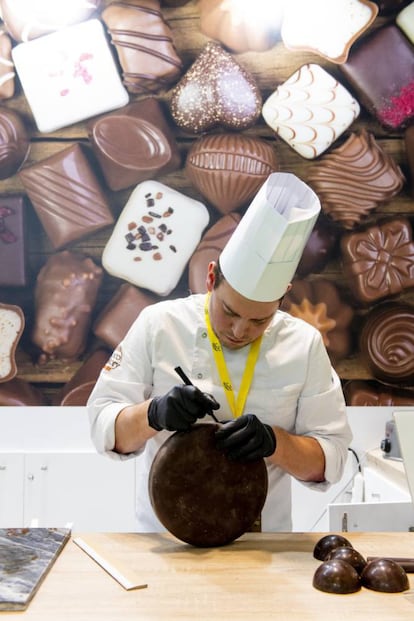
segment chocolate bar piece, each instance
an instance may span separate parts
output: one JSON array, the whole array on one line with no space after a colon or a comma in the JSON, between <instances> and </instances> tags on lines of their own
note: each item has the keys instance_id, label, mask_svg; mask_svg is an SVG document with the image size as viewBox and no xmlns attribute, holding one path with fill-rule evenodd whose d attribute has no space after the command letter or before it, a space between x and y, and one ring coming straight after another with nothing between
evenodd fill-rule
<instances>
[{"instance_id":1,"label":"chocolate bar piece","mask_svg":"<svg viewBox=\"0 0 414 621\"><path fill-rule=\"evenodd\" d=\"M49 404L45 395L34 385L18 377L15 377L7 382L0 383L0 406L41 406Z\"/></svg>"},{"instance_id":2,"label":"chocolate bar piece","mask_svg":"<svg viewBox=\"0 0 414 621\"><path fill-rule=\"evenodd\" d=\"M45 159L24 168L20 171L19 175L34 208L54 248L60 249L76 241L113 224L114 219L110 210L108 201L92 168L84 152L80 143L76 143Z\"/></svg>"},{"instance_id":3,"label":"chocolate bar piece","mask_svg":"<svg viewBox=\"0 0 414 621\"><path fill-rule=\"evenodd\" d=\"M237 226L241 218L239 213L234 212L221 217L211 228L206 231L190 260L188 271L189 275L189 288L192 293L206 293L206 283L207 271L210 261L217 261L221 252Z\"/></svg>"},{"instance_id":4,"label":"chocolate bar piece","mask_svg":"<svg viewBox=\"0 0 414 621\"><path fill-rule=\"evenodd\" d=\"M361 104L387 128L399 129L406 125L414 115L414 47L398 27L394 23L376 30L359 41L351 51L347 61L339 67L345 77L355 92Z\"/></svg>"},{"instance_id":5,"label":"chocolate bar piece","mask_svg":"<svg viewBox=\"0 0 414 621\"><path fill-rule=\"evenodd\" d=\"M44 365L49 359L56 358L67 360L76 360L83 354L86 349L91 320L103 274L102 268L96 265L91 258L66 250L50 256L39 272L37 278L35 288L35 314L32 341L41 351L39 358L39 363Z\"/></svg>"},{"instance_id":6,"label":"chocolate bar piece","mask_svg":"<svg viewBox=\"0 0 414 621\"><path fill-rule=\"evenodd\" d=\"M348 406L414 406L414 391L387 386L376 381L370 381L352 380L344 384L344 395Z\"/></svg>"},{"instance_id":7,"label":"chocolate bar piece","mask_svg":"<svg viewBox=\"0 0 414 621\"><path fill-rule=\"evenodd\" d=\"M142 94L165 89L178 78L182 70L182 63L176 51L170 27L163 18L158 0L127 0L120 2L113 1L106 7L101 16L108 30L116 50L123 73L123 82L129 93Z\"/></svg>"},{"instance_id":8,"label":"chocolate bar piece","mask_svg":"<svg viewBox=\"0 0 414 621\"><path fill-rule=\"evenodd\" d=\"M106 344L113 349L119 344L143 308L158 301L157 297L149 294L127 283L123 283L118 290L108 303L102 310L96 319L93 325L93 333Z\"/></svg>"},{"instance_id":9,"label":"chocolate bar piece","mask_svg":"<svg viewBox=\"0 0 414 621\"><path fill-rule=\"evenodd\" d=\"M130 104L123 108L92 121L87 125L89 137L93 150L97 158L108 186L115 191L134 185L142 181L172 172L180 167L181 159L178 147L173 134L164 116L160 103L154 98L148 98Z\"/></svg>"},{"instance_id":10,"label":"chocolate bar piece","mask_svg":"<svg viewBox=\"0 0 414 621\"><path fill-rule=\"evenodd\" d=\"M103 348L99 348L92 353L88 357L79 368L71 379L65 384L58 397L58 405L65 406L85 406L102 369L110 356L109 350Z\"/></svg>"},{"instance_id":11,"label":"chocolate bar piece","mask_svg":"<svg viewBox=\"0 0 414 621\"><path fill-rule=\"evenodd\" d=\"M404 184L405 180L403 173L391 156L386 153L375 139L374 134L362 129L359 133L352 133L342 145L321 158L310 170L308 176L308 181L320 198L322 209L330 218L347 229L351 229L360 224L373 211L381 204L386 202L399 193Z\"/></svg>"},{"instance_id":12,"label":"chocolate bar piece","mask_svg":"<svg viewBox=\"0 0 414 621\"><path fill-rule=\"evenodd\" d=\"M18 287L27 285L26 231L25 219L26 201L24 195L12 194L8 195L0 195L0 267L0 286Z\"/></svg>"}]
</instances>

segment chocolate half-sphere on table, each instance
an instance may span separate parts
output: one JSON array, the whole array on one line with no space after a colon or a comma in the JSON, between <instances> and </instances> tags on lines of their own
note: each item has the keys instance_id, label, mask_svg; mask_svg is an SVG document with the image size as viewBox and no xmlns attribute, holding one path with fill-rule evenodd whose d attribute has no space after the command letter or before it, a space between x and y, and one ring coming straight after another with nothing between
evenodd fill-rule
<instances>
[{"instance_id":1,"label":"chocolate half-sphere on table","mask_svg":"<svg viewBox=\"0 0 414 621\"><path fill-rule=\"evenodd\" d=\"M30 148L30 141L28 133L25 126L23 117L18 113L4 106L0 106L0 179L5 179L14 175L22 165L26 159Z\"/></svg>"},{"instance_id":2,"label":"chocolate half-sphere on table","mask_svg":"<svg viewBox=\"0 0 414 621\"><path fill-rule=\"evenodd\" d=\"M78 240L103 229L114 223L114 218L110 210L108 199L105 195L97 177L80 143L76 143L55 154L22 169L19 173L19 177L40 220L54 248L61 249Z\"/></svg>"},{"instance_id":3,"label":"chocolate half-sphere on table","mask_svg":"<svg viewBox=\"0 0 414 621\"><path fill-rule=\"evenodd\" d=\"M212 547L225 545L236 539L249 530L260 514L266 499L268 483L264 459L249 463L232 461L215 446L215 434L218 424L195 424L188 432L177 432L170 436L160 448L154 459L149 476L149 492L151 503L158 518L165 528L180 540L198 547Z\"/></svg>"},{"instance_id":4,"label":"chocolate half-sphere on table","mask_svg":"<svg viewBox=\"0 0 414 621\"><path fill-rule=\"evenodd\" d=\"M414 379L414 306L404 303L387 301L371 309L365 318L359 341L361 356L375 378L385 383L409 387L413 385Z\"/></svg>"},{"instance_id":5,"label":"chocolate half-sphere on table","mask_svg":"<svg viewBox=\"0 0 414 621\"><path fill-rule=\"evenodd\" d=\"M242 134L228 133L205 135L195 141L188 151L186 162L185 171L189 179L205 198L223 214L236 210L249 202L271 173L279 170L279 160L275 150L269 143L256 137L249 137Z\"/></svg>"},{"instance_id":6,"label":"chocolate half-sphere on table","mask_svg":"<svg viewBox=\"0 0 414 621\"><path fill-rule=\"evenodd\" d=\"M8 195L0 195L0 286L15 287L26 286L28 277L27 270L27 254L26 250L27 238L26 212L27 206L27 202L23 194L12 194ZM3 268L7 265L7 269Z\"/></svg>"},{"instance_id":7,"label":"chocolate half-sphere on table","mask_svg":"<svg viewBox=\"0 0 414 621\"><path fill-rule=\"evenodd\" d=\"M175 138L165 117L160 103L154 98L147 98L130 104L123 108L93 120L87 124L89 139L106 181L110 189L117 191L131 186L145 180L169 173L180 167L181 158Z\"/></svg>"}]
</instances>

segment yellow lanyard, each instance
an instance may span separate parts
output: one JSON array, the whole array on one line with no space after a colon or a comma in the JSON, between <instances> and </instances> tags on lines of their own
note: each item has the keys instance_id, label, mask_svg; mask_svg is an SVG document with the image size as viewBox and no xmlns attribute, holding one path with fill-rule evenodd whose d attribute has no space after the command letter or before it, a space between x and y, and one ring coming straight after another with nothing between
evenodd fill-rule
<instances>
[{"instance_id":1,"label":"yellow lanyard","mask_svg":"<svg viewBox=\"0 0 414 621\"><path fill-rule=\"evenodd\" d=\"M240 417L243 411L253 378L255 366L258 358L262 339L262 335L251 344L239 391L236 399L220 342L214 332L211 325L209 313L209 307L210 293L207 293L204 310L207 331L220 379L228 402L234 418Z\"/></svg>"}]
</instances>

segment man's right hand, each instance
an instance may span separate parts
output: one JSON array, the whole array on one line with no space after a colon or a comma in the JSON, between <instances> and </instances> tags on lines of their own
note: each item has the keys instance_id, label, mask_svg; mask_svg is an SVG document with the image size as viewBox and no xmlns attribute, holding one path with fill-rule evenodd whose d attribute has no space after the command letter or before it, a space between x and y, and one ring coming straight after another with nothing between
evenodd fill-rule
<instances>
[{"instance_id":1,"label":"man's right hand","mask_svg":"<svg viewBox=\"0 0 414 621\"><path fill-rule=\"evenodd\" d=\"M158 431L165 429L171 431L187 431L197 419L203 418L209 411L219 409L219 404L211 395L204 393L194 386L190 385L175 386L164 395L159 397L154 397L151 402L148 409L148 421L150 426Z\"/></svg>"}]
</instances>

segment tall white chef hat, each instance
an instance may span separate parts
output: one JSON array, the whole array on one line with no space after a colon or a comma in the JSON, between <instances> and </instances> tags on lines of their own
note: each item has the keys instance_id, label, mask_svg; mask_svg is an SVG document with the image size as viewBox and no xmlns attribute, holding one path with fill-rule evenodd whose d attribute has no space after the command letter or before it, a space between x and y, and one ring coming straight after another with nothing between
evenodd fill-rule
<instances>
[{"instance_id":1,"label":"tall white chef hat","mask_svg":"<svg viewBox=\"0 0 414 621\"><path fill-rule=\"evenodd\" d=\"M289 173L273 173L267 179L248 208L221 254L219 260L221 271L228 282L235 290L248 299L265 302L278 300L283 296L295 272L306 244L320 211L320 201L312 189L294 175Z\"/></svg>"}]
</instances>

